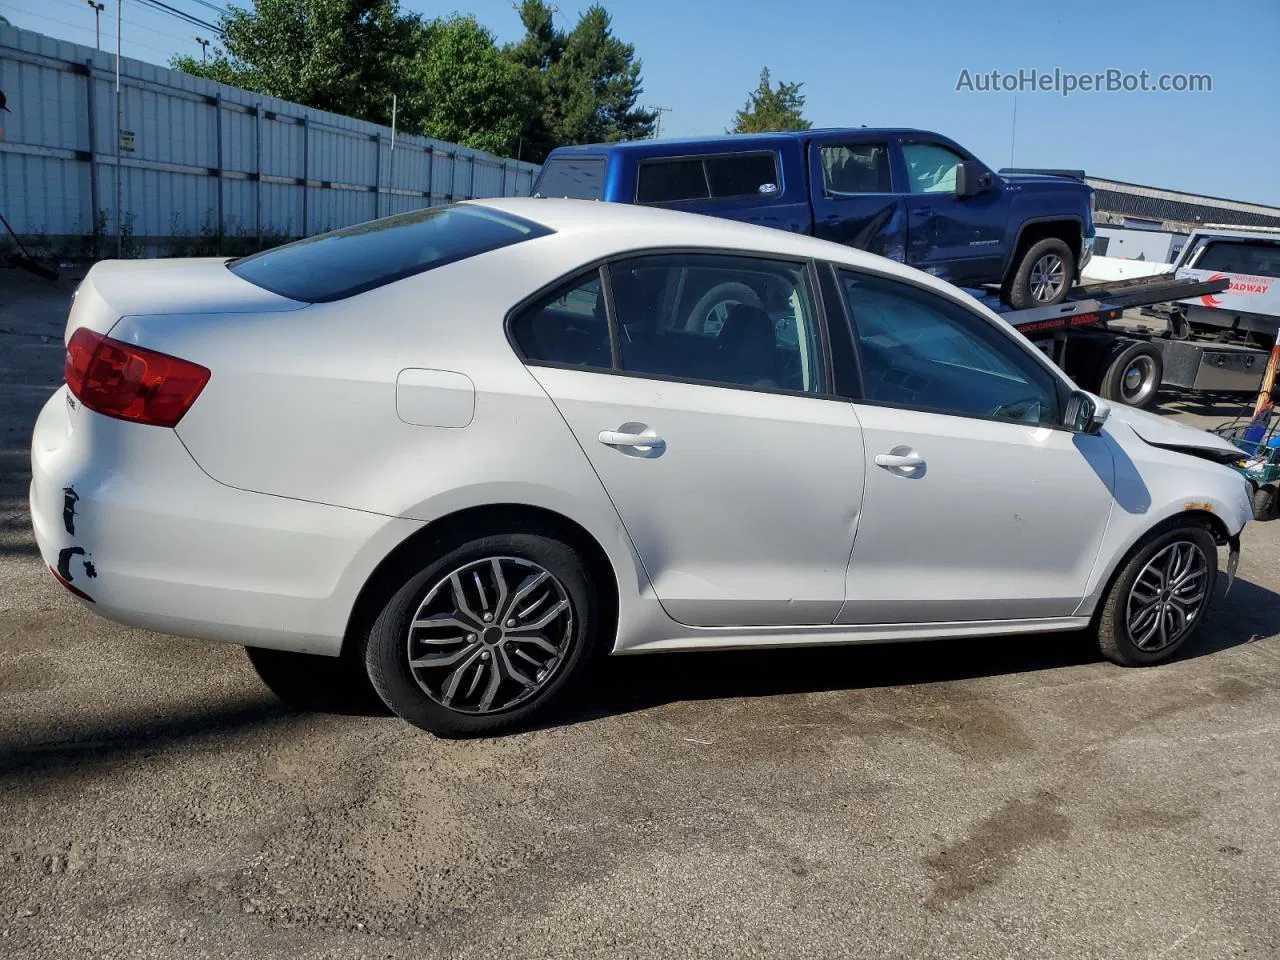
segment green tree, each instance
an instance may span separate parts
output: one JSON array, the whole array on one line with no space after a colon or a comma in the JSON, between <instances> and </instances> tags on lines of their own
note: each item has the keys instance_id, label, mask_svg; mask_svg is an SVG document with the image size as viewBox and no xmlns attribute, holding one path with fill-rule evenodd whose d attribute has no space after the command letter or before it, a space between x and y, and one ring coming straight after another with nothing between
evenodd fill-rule
<instances>
[{"instance_id":1,"label":"green tree","mask_svg":"<svg viewBox=\"0 0 1280 960\"><path fill-rule=\"evenodd\" d=\"M762 69L758 87L750 93L743 109L737 111L734 124L729 133L750 133L808 129L813 125L802 116L806 97L800 93L801 83L778 83L776 89L771 84L770 72L767 67Z\"/></svg>"},{"instance_id":2,"label":"green tree","mask_svg":"<svg viewBox=\"0 0 1280 960\"><path fill-rule=\"evenodd\" d=\"M524 129L536 112L536 101L526 85L526 73L499 50L491 33L470 16L456 16L423 24L409 78L412 92L403 98L405 115L419 133L499 154L514 155Z\"/></svg>"},{"instance_id":3,"label":"green tree","mask_svg":"<svg viewBox=\"0 0 1280 960\"><path fill-rule=\"evenodd\" d=\"M524 70L538 107L524 126L522 157L540 162L556 145L614 141L647 137L653 133L654 114L636 105L642 92L641 63L635 56L635 48L614 36L610 15L597 3L583 12L574 28L567 33L554 26L554 11L542 0L524 0L518 9L527 33L519 42L505 48L507 58Z\"/></svg>"},{"instance_id":4,"label":"green tree","mask_svg":"<svg viewBox=\"0 0 1280 960\"><path fill-rule=\"evenodd\" d=\"M253 10L231 6L220 22L225 44L204 64L190 57L177 57L171 62L174 69L311 106L380 123L390 122L392 92L403 92L402 85L423 26L416 16L401 14L396 0L255 0Z\"/></svg>"}]
</instances>

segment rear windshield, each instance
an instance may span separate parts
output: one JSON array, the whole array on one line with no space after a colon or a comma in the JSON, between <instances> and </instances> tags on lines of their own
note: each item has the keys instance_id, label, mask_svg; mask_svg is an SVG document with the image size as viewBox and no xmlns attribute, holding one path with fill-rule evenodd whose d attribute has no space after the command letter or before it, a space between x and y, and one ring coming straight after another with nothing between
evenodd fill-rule
<instances>
[{"instance_id":1,"label":"rear windshield","mask_svg":"<svg viewBox=\"0 0 1280 960\"><path fill-rule=\"evenodd\" d=\"M595 200L603 199L605 173L605 162L603 158L579 157L551 158L544 164L534 187L533 194L538 197Z\"/></svg>"},{"instance_id":2,"label":"rear windshield","mask_svg":"<svg viewBox=\"0 0 1280 960\"><path fill-rule=\"evenodd\" d=\"M1246 242L1216 241L1208 243L1195 264L1195 269L1210 270L1228 273L1258 275L1272 277L1280 277L1280 245L1263 242Z\"/></svg>"},{"instance_id":3,"label":"rear windshield","mask_svg":"<svg viewBox=\"0 0 1280 960\"><path fill-rule=\"evenodd\" d=\"M543 226L508 214L473 205L453 205L422 209L333 231L229 262L227 267L239 277L282 296L305 302L326 302L340 299L428 270L552 232Z\"/></svg>"}]
</instances>

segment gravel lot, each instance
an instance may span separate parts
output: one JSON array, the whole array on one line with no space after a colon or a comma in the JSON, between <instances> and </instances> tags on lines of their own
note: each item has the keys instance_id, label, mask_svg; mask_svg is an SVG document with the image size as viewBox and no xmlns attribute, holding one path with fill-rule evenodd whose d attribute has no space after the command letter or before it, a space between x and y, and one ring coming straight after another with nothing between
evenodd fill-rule
<instances>
[{"instance_id":1,"label":"gravel lot","mask_svg":"<svg viewBox=\"0 0 1280 960\"><path fill-rule=\"evenodd\" d=\"M440 742L390 717L301 714L282 709L260 685L239 649L126 629L93 617L52 582L34 550L26 507L29 432L39 406L61 380L61 336L72 280L53 285L0 270L0 955L7 957L821 957L1280 957L1280 640L1280 523L1248 529L1238 585L1182 661L1140 672L1100 663L1082 638L1056 636L836 650L657 656L610 662L563 724L494 741ZM1221 419L1227 410L1165 406L1165 412Z\"/></svg>"}]
</instances>

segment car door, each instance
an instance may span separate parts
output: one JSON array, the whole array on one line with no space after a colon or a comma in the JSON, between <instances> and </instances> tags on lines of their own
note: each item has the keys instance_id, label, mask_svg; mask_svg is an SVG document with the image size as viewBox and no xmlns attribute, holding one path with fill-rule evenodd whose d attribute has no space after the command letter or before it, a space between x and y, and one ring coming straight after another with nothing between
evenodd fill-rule
<instances>
[{"instance_id":1,"label":"car door","mask_svg":"<svg viewBox=\"0 0 1280 960\"><path fill-rule=\"evenodd\" d=\"M674 252L623 259L572 281L516 314L511 332L532 372L560 410L613 501L659 599L671 618L697 626L831 624L843 603L848 557L859 515L865 458L857 420L847 400L833 396L809 264L757 256Z\"/></svg>"},{"instance_id":2,"label":"car door","mask_svg":"<svg viewBox=\"0 0 1280 960\"><path fill-rule=\"evenodd\" d=\"M901 280L840 269L838 283L851 327L863 387L855 406L863 431L867 462L864 504L849 568L845 605L838 619L842 623L912 623L1069 617L1081 601L1113 508L1114 463L1110 440L1061 428L1068 384L1017 335L958 302Z\"/></svg>"},{"instance_id":3,"label":"car door","mask_svg":"<svg viewBox=\"0 0 1280 960\"><path fill-rule=\"evenodd\" d=\"M848 133L815 137L808 145L809 179L815 236L901 261L906 259L907 203L904 191L894 191L889 142L884 136L863 138Z\"/></svg>"},{"instance_id":4,"label":"car door","mask_svg":"<svg viewBox=\"0 0 1280 960\"><path fill-rule=\"evenodd\" d=\"M992 187L977 194L961 198L956 196L956 168L965 157L953 147L933 140L901 138L898 143L909 192L906 262L960 285L993 282L999 278L1003 261L1002 243L1006 231L1009 203L999 178L992 175Z\"/></svg>"}]
</instances>

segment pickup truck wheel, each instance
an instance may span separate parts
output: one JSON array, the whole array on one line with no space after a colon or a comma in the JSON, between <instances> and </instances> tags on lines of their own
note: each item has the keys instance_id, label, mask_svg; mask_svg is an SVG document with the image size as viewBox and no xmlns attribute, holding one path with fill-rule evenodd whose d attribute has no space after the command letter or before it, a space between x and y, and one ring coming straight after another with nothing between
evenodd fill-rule
<instances>
[{"instance_id":1,"label":"pickup truck wheel","mask_svg":"<svg viewBox=\"0 0 1280 960\"><path fill-rule=\"evenodd\" d=\"M1013 308L1020 309L1057 304L1065 300L1076 275L1075 259L1068 245L1060 239L1051 237L1039 241L1027 249L1017 267L1008 290L1008 302Z\"/></svg>"},{"instance_id":2,"label":"pickup truck wheel","mask_svg":"<svg viewBox=\"0 0 1280 960\"><path fill-rule=\"evenodd\" d=\"M1140 409L1147 409L1156 401L1163 374L1163 356L1157 348L1145 341L1133 341L1117 351L1106 365L1101 379L1100 396Z\"/></svg>"}]
</instances>

